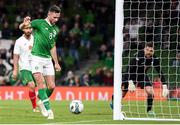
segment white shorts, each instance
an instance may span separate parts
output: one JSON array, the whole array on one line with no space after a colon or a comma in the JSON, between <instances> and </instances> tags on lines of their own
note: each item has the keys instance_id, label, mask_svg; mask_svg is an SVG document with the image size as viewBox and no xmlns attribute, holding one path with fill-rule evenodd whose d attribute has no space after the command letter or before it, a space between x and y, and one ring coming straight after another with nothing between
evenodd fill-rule
<instances>
[{"instance_id":1,"label":"white shorts","mask_svg":"<svg viewBox=\"0 0 180 125\"><path fill-rule=\"evenodd\" d=\"M32 69L32 73L36 73L39 72L43 74L43 76L51 75L55 75L54 67L52 61L52 59L50 58L45 58L32 55L31 57L32 57L30 61L31 69Z\"/></svg>"}]
</instances>

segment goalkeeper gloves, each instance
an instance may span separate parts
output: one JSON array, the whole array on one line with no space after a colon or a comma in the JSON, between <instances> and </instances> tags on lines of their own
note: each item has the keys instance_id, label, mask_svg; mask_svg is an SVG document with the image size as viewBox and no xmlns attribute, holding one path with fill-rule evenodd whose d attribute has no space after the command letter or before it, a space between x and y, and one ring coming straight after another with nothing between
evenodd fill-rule
<instances>
[{"instance_id":1,"label":"goalkeeper gloves","mask_svg":"<svg viewBox=\"0 0 180 125\"><path fill-rule=\"evenodd\" d=\"M162 85L163 89L162 94L163 97L167 97L169 93L169 91L167 87L167 85Z\"/></svg>"},{"instance_id":2,"label":"goalkeeper gloves","mask_svg":"<svg viewBox=\"0 0 180 125\"><path fill-rule=\"evenodd\" d=\"M136 89L136 87L132 80L130 80L129 79L128 84L129 82L128 89L130 92L134 92Z\"/></svg>"}]
</instances>

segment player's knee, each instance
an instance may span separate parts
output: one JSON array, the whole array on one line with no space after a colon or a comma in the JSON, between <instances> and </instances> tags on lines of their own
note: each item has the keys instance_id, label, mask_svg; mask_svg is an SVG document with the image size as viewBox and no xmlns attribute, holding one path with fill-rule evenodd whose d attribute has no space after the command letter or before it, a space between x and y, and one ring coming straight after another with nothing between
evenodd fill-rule
<instances>
[{"instance_id":1,"label":"player's knee","mask_svg":"<svg viewBox=\"0 0 180 125\"><path fill-rule=\"evenodd\" d=\"M44 81L41 74L40 73L36 73L33 75L35 79L37 84L44 84Z\"/></svg>"},{"instance_id":2,"label":"player's knee","mask_svg":"<svg viewBox=\"0 0 180 125\"><path fill-rule=\"evenodd\" d=\"M35 83L33 82L29 82L28 85L29 88L33 90L35 89Z\"/></svg>"},{"instance_id":3,"label":"player's knee","mask_svg":"<svg viewBox=\"0 0 180 125\"><path fill-rule=\"evenodd\" d=\"M154 98L154 93L147 93L149 99L150 98Z\"/></svg>"},{"instance_id":4,"label":"player's knee","mask_svg":"<svg viewBox=\"0 0 180 125\"><path fill-rule=\"evenodd\" d=\"M50 83L49 85L48 83L48 88L50 89L54 89L55 88L55 84L54 83Z\"/></svg>"}]
</instances>

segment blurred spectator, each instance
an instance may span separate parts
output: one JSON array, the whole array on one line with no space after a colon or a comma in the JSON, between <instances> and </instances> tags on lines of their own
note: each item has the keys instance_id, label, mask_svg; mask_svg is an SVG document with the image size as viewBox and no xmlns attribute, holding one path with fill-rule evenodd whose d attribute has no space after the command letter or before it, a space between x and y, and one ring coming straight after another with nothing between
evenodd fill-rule
<instances>
[{"instance_id":1,"label":"blurred spectator","mask_svg":"<svg viewBox=\"0 0 180 125\"><path fill-rule=\"evenodd\" d=\"M169 97L175 99L180 99L180 88L174 87L170 92Z\"/></svg>"},{"instance_id":2,"label":"blurred spectator","mask_svg":"<svg viewBox=\"0 0 180 125\"><path fill-rule=\"evenodd\" d=\"M12 70L12 66L8 63L7 53L8 55L8 53L6 49L0 49L0 58L2 62L6 67L6 69L8 72Z\"/></svg>"},{"instance_id":3,"label":"blurred spectator","mask_svg":"<svg viewBox=\"0 0 180 125\"><path fill-rule=\"evenodd\" d=\"M106 5L102 4L99 8L97 12L97 18L96 22L97 20L97 25L99 28L100 35L101 33L103 37L104 42L105 41L108 39L108 35L107 31L108 31L107 27L108 23L108 16L106 15L110 15L108 12L108 7Z\"/></svg>"},{"instance_id":4,"label":"blurred spectator","mask_svg":"<svg viewBox=\"0 0 180 125\"><path fill-rule=\"evenodd\" d=\"M4 22L2 30L2 39L10 39L10 38L12 34L10 27L9 29L9 24L6 20L6 22Z\"/></svg>"},{"instance_id":5,"label":"blurred spectator","mask_svg":"<svg viewBox=\"0 0 180 125\"><path fill-rule=\"evenodd\" d=\"M103 81L106 87L107 86L113 86L113 74L112 70L108 69L105 73L103 80Z\"/></svg>"},{"instance_id":6,"label":"blurred spectator","mask_svg":"<svg viewBox=\"0 0 180 125\"><path fill-rule=\"evenodd\" d=\"M80 38L80 37L82 34L79 24L80 23L75 22L74 27L72 29L71 28L69 32L75 36L75 37Z\"/></svg>"},{"instance_id":7,"label":"blurred spectator","mask_svg":"<svg viewBox=\"0 0 180 125\"><path fill-rule=\"evenodd\" d=\"M0 18L0 23L3 24L4 24L4 22L8 21L8 16L4 13L3 13Z\"/></svg>"},{"instance_id":8,"label":"blurred spectator","mask_svg":"<svg viewBox=\"0 0 180 125\"><path fill-rule=\"evenodd\" d=\"M74 61L76 68L77 69L79 69L79 65L80 61L79 56L79 51L78 50L80 42L78 38L77 38L73 32L70 32L69 45L69 55L73 57L75 59L75 63Z\"/></svg>"},{"instance_id":9,"label":"blurred spectator","mask_svg":"<svg viewBox=\"0 0 180 125\"><path fill-rule=\"evenodd\" d=\"M180 53L178 53L176 54L176 58L177 59L173 60L173 62L172 66L175 67L179 67L180 65Z\"/></svg>"},{"instance_id":10,"label":"blurred spectator","mask_svg":"<svg viewBox=\"0 0 180 125\"><path fill-rule=\"evenodd\" d=\"M109 41L111 42L107 44L107 51L110 51L114 56L114 41L115 43L114 38L113 38Z\"/></svg>"},{"instance_id":11,"label":"blurred spectator","mask_svg":"<svg viewBox=\"0 0 180 125\"><path fill-rule=\"evenodd\" d=\"M155 77L153 83L153 87L156 88L161 88L162 82L161 84L161 79L159 77Z\"/></svg>"},{"instance_id":12,"label":"blurred spectator","mask_svg":"<svg viewBox=\"0 0 180 125\"><path fill-rule=\"evenodd\" d=\"M109 69L113 68L114 64L114 58L112 54L113 53L109 51L108 50L107 55L104 62L106 67Z\"/></svg>"},{"instance_id":13,"label":"blurred spectator","mask_svg":"<svg viewBox=\"0 0 180 125\"><path fill-rule=\"evenodd\" d=\"M81 87L82 86L90 86L90 82L89 75L90 74L86 73L82 75Z\"/></svg>"},{"instance_id":14,"label":"blurred spectator","mask_svg":"<svg viewBox=\"0 0 180 125\"><path fill-rule=\"evenodd\" d=\"M77 87L81 85L81 81L79 76L76 75L75 78L75 86L77 86Z\"/></svg>"},{"instance_id":15,"label":"blurred spectator","mask_svg":"<svg viewBox=\"0 0 180 125\"><path fill-rule=\"evenodd\" d=\"M88 51L88 56L89 54L91 44L90 37L90 28L88 23L85 23L84 26L82 33L81 42L81 46L86 48Z\"/></svg>"},{"instance_id":16,"label":"blurred spectator","mask_svg":"<svg viewBox=\"0 0 180 125\"><path fill-rule=\"evenodd\" d=\"M6 77L7 70L6 66L3 64L3 60L1 58L0 61L0 86L2 86L6 84L7 76Z\"/></svg>"},{"instance_id":17,"label":"blurred spectator","mask_svg":"<svg viewBox=\"0 0 180 125\"><path fill-rule=\"evenodd\" d=\"M19 23L22 22L23 18L22 15L24 15L24 13L22 11L19 16L19 14L16 15L16 20L15 21Z\"/></svg>"},{"instance_id":18,"label":"blurred spectator","mask_svg":"<svg viewBox=\"0 0 180 125\"><path fill-rule=\"evenodd\" d=\"M131 46L130 45L131 49L137 49L138 43L139 42L141 41L138 40L139 32L139 28L142 27L142 22L137 20L138 19L134 19L130 22L129 27L129 33L128 33L130 38L131 44L130 42Z\"/></svg>"},{"instance_id":19,"label":"blurred spectator","mask_svg":"<svg viewBox=\"0 0 180 125\"><path fill-rule=\"evenodd\" d=\"M72 71L68 71L67 76L65 80L65 85L70 86L74 86L75 84L75 80L74 73Z\"/></svg>"},{"instance_id":20,"label":"blurred spectator","mask_svg":"<svg viewBox=\"0 0 180 125\"><path fill-rule=\"evenodd\" d=\"M5 48L1 48L3 49L0 49L0 59L6 60L7 58L7 54L6 56L7 50Z\"/></svg>"},{"instance_id":21,"label":"blurred spectator","mask_svg":"<svg viewBox=\"0 0 180 125\"><path fill-rule=\"evenodd\" d=\"M155 22L154 33L154 39L155 45L158 45L156 43L160 43L161 41L162 31L163 27L162 29L163 21L163 17L159 18L161 19L154 20L157 22Z\"/></svg>"},{"instance_id":22,"label":"blurred spectator","mask_svg":"<svg viewBox=\"0 0 180 125\"><path fill-rule=\"evenodd\" d=\"M137 20L132 20L130 25L129 26L129 33L131 41L136 42L137 41L138 33L139 26L137 22Z\"/></svg>"},{"instance_id":23,"label":"blurred spectator","mask_svg":"<svg viewBox=\"0 0 180 125\"><path fill-rule=\"evenodd\" d=\"M149 42L153 40L154 33L153 35L154 32L154 29L155 21L151 19L147 19L146 28L145 26L146 30L146 41Z\"/></svg>"},{"instance_id":24,"label":"blurred spectator","mask_svg":"<svg viewBox=\"0 0 180 125\"><path fill-rule=\"evenodd\" d=\"M125 20L125 23L123 31L123 35L124 35L127 36L125 35L129 36L130 21L129 20Z\"/></svg>"},{"instance_id":25,"label":"blurred spectator","mask_svg":"<svg viewBox=\"0 0 180 125\"><path fill-rule=\"evenodd\" d=\"M5 60L2 60L4 65L6 66L7 72L10 72L12 70L12 66Z\"/></svg>"},{"instance_id":26,"label":"blurred spectator","mask_svg":"<svg viewBox=\"0 0 180 125\"><path fill-rule=\"evenodd\" d=\"M19 28L19 25L16 21L14 24L14 27L12 31L12 36L15 40L16 39L21 36L22 32Z\"/></svg>"},{"instance_id":27,"label":"blurred spectator","mask_svg":"<svg viewBox=\"0 0 180 125\"><path fill-rule=\"evenodd\" d=\"M6 55L6 59L8 63L12 68L13 66L13 52L14 48L15 40L12 40L10 47L11 48L7 51L9 52L5 52L8 53Z\"/></svg>"},{"instance_id":28,"label":"blurred spectator","mask_svg":"<svg viewBox=\"0 0 180 125\"><path fill-rule=\"evenodd\" d=\"M96 74L93 76L93 80L95 84L102 85L103 85L103 80L104 74L102 69L101 68L97 68L96 70Z\"/></svg>"},{"instance_id":29,"label":"blurred spectator","mask_svg":"<svg viewBox=\"0 0 180 125\"><path fill-rule=\"evenodd\" d=\"M0 23L3 24L7 19L6 14L8 14L7 8L5 6L5 1L1 0L3 1L0 1Z\"/></svg>"},{"instance_id":30,"label":"blurred spectator","mask_svg":"<svg viewBox=\"0 0 180 125\"><path fill-rule=\"evenodd\" d=\"M70 30L71 29L73 28L75 23L77 23L79 28L82 29L83 25L81 16L79 16L81 15L77 13L77 15L76 13L70 21L69 26Z\"/></svg>"},{"instance_id":31,"label":"blurred spectator","mask_svg":"<svg viewBox=\"0 0 180 125\"><path fill-rule=\"evenodd\" d=\"M99 61L100 60L104 60L106 58L107 46L104 44L102 44L98 50L97 52L98 56Z\"/></svg>"},{"instance_id":32,"label":"blurred spectator","mask_svg":"<svg viewBox=\"0 0 180 125\"><path fill-rule=\"evenodd\" d=\"M58 56L64 57L65 56L65 52L64 49L67 49L68 44L67 46L68 42L69 38L68 39L69 35L68 37L67 25L65 24L63 24L61 28L61 30L59 34L58 39L56 43L57 51Z\"/></svg>"},{"instance_id":33,"label":"blurred spectator","mask_svg":"<svg viewBox=\"0 0 180 125\"><path fill-rule=\"evenodd\" d=\"M163 49L168 49L170 47L170 43L169 38L170 37L169 32L166 28L165 30L164 28L162 38Z\"/></svg>"},{"instance_id":34,"label":"blurred spectator","mask_svg":"<svg viewBox=\"0 0 180 125\"><path fill-rule=\"evenodd\" d=\"M93 24L94 25L95 20L95 16L92 12L90 8L88 11L88 12L85 17L85 23L87 23L91 25Z\"/></svg>"},{"instance_id":35,"label":"blurred spectator","mask_svg":"<svg viewBox=\"0 0 180 125\"><path fill-rule=\"evenodd\" d=\"M123 49L123 54L127 55L128 54L130 50L129 51L130 42L129 37L125 36L124 38Z\"/></svg>"}]
</instances>

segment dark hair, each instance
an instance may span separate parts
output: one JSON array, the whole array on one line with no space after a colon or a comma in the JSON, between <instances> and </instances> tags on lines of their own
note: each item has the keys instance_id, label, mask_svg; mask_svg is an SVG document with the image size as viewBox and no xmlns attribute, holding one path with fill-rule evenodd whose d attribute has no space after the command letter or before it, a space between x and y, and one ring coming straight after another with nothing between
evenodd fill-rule
<instances>
[{"instance_id":1,"label":"dark hair","mask_svg":"<svg viewBox=\"0 0 180 125\"><path fill-rule=\"evenodd\" d=\"M61 8L56 5L52 5L49 9L48 11L51 12L60 13L61 12Z\"/></svg>"},{"instance_id":2,"label":"dark hair","mask_svg":"<svg viewBox=\"0 0 180 125\"><path fill-rule=\"evenodd\" d=\"M146 47L150 47L154 48L154 46L153 42L147 42L145 46Z\"/></svg>"}]
</instances>

